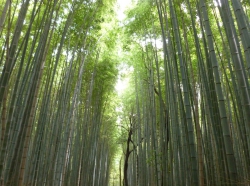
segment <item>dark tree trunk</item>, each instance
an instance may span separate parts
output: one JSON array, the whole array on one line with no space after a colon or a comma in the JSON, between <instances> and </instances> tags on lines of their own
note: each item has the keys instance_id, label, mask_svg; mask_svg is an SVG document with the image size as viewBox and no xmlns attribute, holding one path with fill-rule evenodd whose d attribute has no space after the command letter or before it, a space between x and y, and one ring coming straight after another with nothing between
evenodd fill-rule
<instances>
[{"instance_id":1,"label":"dark tree trunk","mask_svg":"<svg viewBox=\"0 0 250 186\"><path fill-rule=\"evenodd\" d=\"M125 156L124 165L124 186L128 186L128 178L127 174L128 164L129 156L132 151L129 150L129 144L131 141L132 131L132 127L130 127L128 135L127 144L126 152Z\"/></svg>"}]
</instances>

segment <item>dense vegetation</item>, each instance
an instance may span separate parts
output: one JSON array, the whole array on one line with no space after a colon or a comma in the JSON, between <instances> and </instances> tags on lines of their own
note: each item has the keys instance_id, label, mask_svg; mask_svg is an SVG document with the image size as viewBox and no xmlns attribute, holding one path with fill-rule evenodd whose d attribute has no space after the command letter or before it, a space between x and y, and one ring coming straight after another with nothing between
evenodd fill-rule
<instances>
[{"instance_id":1,"label":"dense vegetation","mask_svg":"<svg viewBox=\"0 0 250 186\"><path fill-rule=\"evenodd\" d=\"M104 186L108 185L141 186L180 186L184 185L195 186L250 185L250 87L249 83L250 69L250 2L243 0L134 0L126 13L126 18L122 21L117 19L117 5L115 0L0 0L0 142L0 185L7 186L46 185L50 186L65 185ZM123 93L117 94L115 87L117 79L129 80L129 84Z\"/></svg>"}]
</instances>

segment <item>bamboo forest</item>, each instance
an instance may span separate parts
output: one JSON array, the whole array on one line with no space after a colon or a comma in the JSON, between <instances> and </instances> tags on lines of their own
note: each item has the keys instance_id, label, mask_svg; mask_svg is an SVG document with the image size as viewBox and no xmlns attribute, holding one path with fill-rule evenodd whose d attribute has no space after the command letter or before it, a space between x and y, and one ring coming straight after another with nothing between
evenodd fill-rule
<instances>
[{"instance_id":1,"label":"bamboo forest","mask_svg":"<svg viewBox=\"0 0 250 186\"><path fill-rule=\"evenodd\" d=\"M0 186L250 186L250 0L0 0Z\"/></svg>"}]
</instances>

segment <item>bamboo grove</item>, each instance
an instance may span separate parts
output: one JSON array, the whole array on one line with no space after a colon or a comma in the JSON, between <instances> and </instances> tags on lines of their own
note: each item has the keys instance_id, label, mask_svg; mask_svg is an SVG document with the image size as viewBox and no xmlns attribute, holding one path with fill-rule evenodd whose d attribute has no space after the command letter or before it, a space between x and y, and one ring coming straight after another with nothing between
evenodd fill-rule
<instances>
[{"instance_id":1,"label":"bamboo grove","mask_svg":"<svg viewBox=\"0 0 250 186\"><path fill-rule=\"evenodd\" d=\"M111 161L115 151L114 139L115 127L115 117L108 115L114 108L110 100L113 97L117 71L114 58L111 52L114 45L107 40L107 35L101 27L105 19L111 19L104 16L107 12L112 13L112 2L74 0L70 1L57 0L49 1L34 0L14 1L0 1L1 6L1 47L0 51L1 69L1 87L0 91L1 109L1 141L0 162L1 185L11 186L18 185L108 185ZM98 44L102 40L102 45Z\"/></svg>"},{"instance_id":2,"label":"bamboo grove","mask_svg":"<svg viewBox=\"0 0 250 186\"><path fill-rule=\"evenodd\" d=\"M250 39L250 1L231 0L210 1L198 0L155 0L153 1L137 1L136 6L127 12L127 18L124 23L125 42L123 47L126 53L129 63L135 69L131 78L130 100L127 102L129 93L124 94L125 110L130 111L124 118L127 131L124 136L127 140L123 145L123 155L120 160L124 163L124 180L120 180L125 186L132 185L146 185L150 186L181 185L250 185L249 138L250 89L249 85Z\"/></svg>"},{"instance_id":3,"label":"bamboo grove","mask_svg":"<svg viewBox=\"0 0 250 186\"><path fill-rule=\"evenodd\" d=\"M180 186L185 185L196 186L250 185L250 87L249 83L250 69L250 2L245 0L134 0L130 9L126 11L126 18L119 22L117 17L115 0L0 0L0 152L0 185L7 186L45 185L50 186L65 185L104 186L108 185L139 186ZM130 80L129 86L119 98L115 90L115 85L119 76L128 76ZM130 69L123 75L119 71L121 66L126 66Z\"/></svg>"}]
</instances>

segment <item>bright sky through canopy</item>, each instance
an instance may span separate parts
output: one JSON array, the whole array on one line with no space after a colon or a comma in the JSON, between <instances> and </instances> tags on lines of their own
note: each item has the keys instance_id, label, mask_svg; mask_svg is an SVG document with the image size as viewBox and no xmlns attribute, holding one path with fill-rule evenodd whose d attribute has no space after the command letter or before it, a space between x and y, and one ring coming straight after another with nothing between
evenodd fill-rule
<instances>
[{"instance_id":1,"label":"bright sky through canopy","mask_svg":"<svg viewBox=\"0 0 250 186\"><path fill-rule=\"evenodd\" d=\"M117 16L119 21L121 21L126 17L124 13L125 10L128 6L132 4L131 0L117 0L118 7L117 12Z\"/></svg>"},{"instance_id":2,"label":"bright sky through canopy","mask_svg":"<svg viewBox=\"0 0 250 186\"><path fill-rule=\"evenodd\" d=\"M129 80L129 78L122 78L121 75L128 74L131 69L128 70L124 65L120 65L119 68L119 74L120 74L115 87L118 94L121 94L126 88L128 84ZM125 18L126 17L124 12L132 3L132 1L130 0L117 0L117 16L119 21L123 21Z\"/></svg>"}]
</instances>

